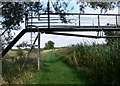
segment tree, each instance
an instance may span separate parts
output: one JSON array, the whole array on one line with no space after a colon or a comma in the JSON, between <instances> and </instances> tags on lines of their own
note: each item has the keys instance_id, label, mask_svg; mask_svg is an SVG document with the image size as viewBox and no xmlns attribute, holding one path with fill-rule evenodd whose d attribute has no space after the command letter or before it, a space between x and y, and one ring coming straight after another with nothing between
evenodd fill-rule
<instances>
[{"instance_id":1,"label":"tree","mask_svg":"<svg viewBox=\"0 0 120 86\"><path fill-rule=\"evenodd\" d=\"M103 13L104 10L104 13L108 11L109 10L111 10L116 7L119 2L90 2L89 4L89 8L90 7L94 9L98 9L98 6L100 8L100 12Z\"/></svg>"},{"instance_id":2,"label":"tree","mask_svg":"<svg viewBox=\"0 0 120 86\"><path fill-rule=\"evenodd\" d=\"M4 43L2 44L8 45L6 44L10 44L9 43L12 39L14 34L13 33L14 30L18 30L21 29L20 24L21 23L22 23L24 17L26 12L32 8L37 10L38 9L40 8L37 8L38 3L37 5L37 3L29 2L30 3L24 2L2 2L2 18L3 16L2 26L3 28L1 29L5 31L3 33L2 36L3 40L4 38Z\"/></svg>"},{"instance_id":3,"label":"tree","mask_svg":"<svg viewBox=\"0 0 120 86\"><path fill-rule=\"evenodd\" d=\"M46 44L45 42L45 49L53 49L54 47L55 42L54 44L54 42L50 40L50 42L49 40Z\"/></svg>"}]
</instances>

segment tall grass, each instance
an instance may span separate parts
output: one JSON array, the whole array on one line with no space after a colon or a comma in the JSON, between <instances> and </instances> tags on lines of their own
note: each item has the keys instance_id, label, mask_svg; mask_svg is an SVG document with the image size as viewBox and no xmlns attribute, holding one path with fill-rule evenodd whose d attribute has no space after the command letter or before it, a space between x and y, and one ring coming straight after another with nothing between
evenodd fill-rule
<instances>
[{"instance_id":1,"label":"tall grass","mask_svg":"<svg viewBox=\"0 0 120 86\"><path fill-rule=\"evenodd\" d=\"M87 43L83 43L75 45L72 45L66 48L59 51L59 52L61 56L63 61L77 69L78 71L84 73L88 76L92 83L97 84L106 84L113 85L120 84L120 67L119 69L120 65L120 41L116 40L118 41L115 41L108 45L104 44L101 44L101 45L93 43L92 45L87 45Z\"/></svg>"},{"instance_id":2,"label":"tall grass","mask_svg":"<svg viewBox=\"0 0 120 86\"><path fill-rule=\"evenodd\" d=\"M24 67L25 68L21 70L21 67L25 59L25 57L26 51L22 49L17 49L19 50L13 51L8 52L8 53L4 58L2 61L2 75L5 82L3 83L6 84L29 84L33 77L34 70L35 72L37 68L37 63L36 59L35 59L30 58L29 60L29 64L27 61L27 65Z\"/></svg>"}]
</instances>

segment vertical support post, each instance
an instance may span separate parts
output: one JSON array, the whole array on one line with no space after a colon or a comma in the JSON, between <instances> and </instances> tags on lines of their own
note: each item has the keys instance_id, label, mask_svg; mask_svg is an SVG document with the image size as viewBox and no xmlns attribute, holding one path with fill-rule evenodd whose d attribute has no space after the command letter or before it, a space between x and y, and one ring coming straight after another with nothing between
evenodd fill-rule
<instances>
[{"instance_id":1,"label":"vertical support post","mask_svg":"<svg viewBox=\"0 0 120 86\"><path fill-rule=\"evenodd\" d=\"M38 32L38 70L40 70L40 32Z\"/></svg>"},{"instance_id":2,"label":"vertical support post","mask_svg":"<svg viewBox=\"0 0 120 86\"><path fill-rule=\"evenodd\" d=\"M0 35L0 80L2 77L2 37ZM1 33L1 29L0 31Z\"/></svg>"},{"instance_id":3,"label":"vertical support post","mask_svg":"<svg viewBox=\"0 0 120 86\"><path fill-rule=\"evenodd\" d=\"M48 15L48 30L50 27L50 11L49 0L48 1L47 5Z\"/></svg>"},{"instance_id":4,"label":"vertical support post","mask_svg":"<svg viewBox=\"0 0 120 86\"><path fill-rule=\"evenodd\" d=\"M2 77L2 37L1 35L0 37L0 80ZM3 7L1 12L2 14L0 15L4 16L3 15L2 11L3 13ZM0 31L0 36L1 34L2 32L1 28ZM0 23L0 25L1 27L2 23ZM2 22L2 20L0 20L0 22ZM3 29L3 26L2 27Z\"/></svg>"},{"instance_id":5,"label":"vertical support post","mask_svg":"<svg viewBox=\"0 0 120 86\"><path fill-rule=\"evenodd\" d=\"M31 25L32 27L33 18L32 20L33 16L33 13L31 8L31 16L30 14L31 18ZM32 40L33 42L32 37L32 30L31 33L31 47L32 45Z\"/></svg>"},{"instance_id":6,"label":"vertical support post","mask_svg":"<svg viewBox=\"0 0 120 86\"><path fill-rule=\"evenodd\" d=\"M80 13L79 15L79 27L80 25Z\"/></svg>"},{"instance_id":7,"label":"vertical support post","mask_svg":"<svg viewBox=\"0 0 120 86\"><path fill-rule=\"evenodd\" d=\"M100 22L99 13L98 16L98 27L100 27Z\"/></svg>"},{"instance_id":8,"label":"vertical support post","mask_svg":"<svg viewBox=\"0 0 120 86\"><path fill-rule=\"evenodd\" d=\"M32 45L32 31L31 33L31 47Z\"/></svg>"},{"instance_id":9,"label":"vertical support post","mask_svg":"<svg viewBox=\"0 0 120 86\"><path fill-rule=\"evenodd\" d=\"M117 14L116 17L116 28L118 26L117 19Z\"/></svg>"},{"instance_id":10,"label":"vertical support post","mask_svg":"<svg viewBox=\"0 0 120 86\"><path fill-rule=\"evenodd\" d=\"M28 22L28 10L25 14L25 28L27 28Z\"/></svg>"},{"instance_id":11,"label":"vertical support post","mask_svg":"<svg viewBox=\"0 0 120 86\"><path fill-rule=\"evenodd\" d=\"M117 22L119 27L120 23L120 14L119 16L120 12L120 5L119 3L118 10L118 21Z\"/></svg>"}]
</instances>

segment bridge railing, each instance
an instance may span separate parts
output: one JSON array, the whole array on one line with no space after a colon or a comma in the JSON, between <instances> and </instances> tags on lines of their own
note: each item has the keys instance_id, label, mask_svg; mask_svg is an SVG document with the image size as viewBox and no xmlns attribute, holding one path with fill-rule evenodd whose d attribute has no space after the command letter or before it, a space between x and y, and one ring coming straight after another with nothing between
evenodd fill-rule
<instances>
[{"instance_id":1,"label":"bridge railing","mask_svg":"<svg viewBox=\"0 0 120 86\"><path fill-rule=\"evenodd\" d=\"M42 14L37 15L39 16L34 16L32 15L28 16L28 20L25 22L26 24L27 29L28 27L35 28L33 27L44 28L51 28L56 27L54 28L68 26L67 29L70 25L71 28L71 26L80 28L83 27L81 28L86 28L87 26L87 28L92 26L93 27L103 28L104 27L112 28L116 28L120 27L120 24L118 23L120 16L120 14L88 14L72 13L48 13L50 14L46 13L42 13Z\"/></svg>"}]
</instances>

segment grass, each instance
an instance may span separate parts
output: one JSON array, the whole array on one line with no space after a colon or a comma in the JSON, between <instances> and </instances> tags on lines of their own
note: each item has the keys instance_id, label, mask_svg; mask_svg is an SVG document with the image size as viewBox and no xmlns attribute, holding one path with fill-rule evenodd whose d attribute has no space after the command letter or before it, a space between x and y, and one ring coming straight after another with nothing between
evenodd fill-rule
<instances>
[{"instance_id":1,"label":"grass","mask_svg":"<svg viewBox=\"0 0 120 86\"><path fill-rule=\"evenodd\" d=\"M84 77L85 76L81 74L81 75L74 69L68 66L60 60L58 59L60 58L56 52L52 51L49 51L47 55L43 56L42 60L43 60L45 61L41 63L43 64L40 72L39 70L35 76L36 78L34 81L34 83L39 84L89 84L89 81Z\"/></svg>"},{"instance_id":2,"label":"grass","mask_svg":"<svg viewBox=\"0 0 120 86\"><path fill-rule=\"evenodd\" d=\"M23 69L25 70L19 70L20 67L22 63L20 63L24 61L21 61L25 59L19 60L14 61L16 62L9 62L5 60L3 64L4 74L3 72L4 77L4 81L5 79L6 83L13 84L34 84L32 83L37 84L88 84L90 83L88 79L82 74L78 73L77 71L61 61L60 55L55 51L50 50L50 51L43 53L42 54L42 58L41 58L42 60L41 65L42 63L40 71L37 70L37 59L33 58L31 58L29 62L25 68ZM8 53L8 57L9 55L16 56L16 51L9 51Z\"/></svg>"},{"instance_id":3,"label":"grass","mask_svg":"<svg viewBox=\"0 0 120 86\"><path fill-rule=\"evenodd\" d=\"M18 56L17 53L18 52L20 51L16 50L10 50L5 56L5 58L12 58L10 57L15 58ZM28 51L26 50L22 50L24 55L27 54Z\"/></svg>"},{"instance_id":4,"label":"grass","mask_svg":"<svg viewBox=\"0 0 120 86\"><path fill-rule=\"evenodd\" d=\"M17 55L16 51L14 51L10 50L7 54L11 57L17 57Z\"/></svg>"}]
</instances>

